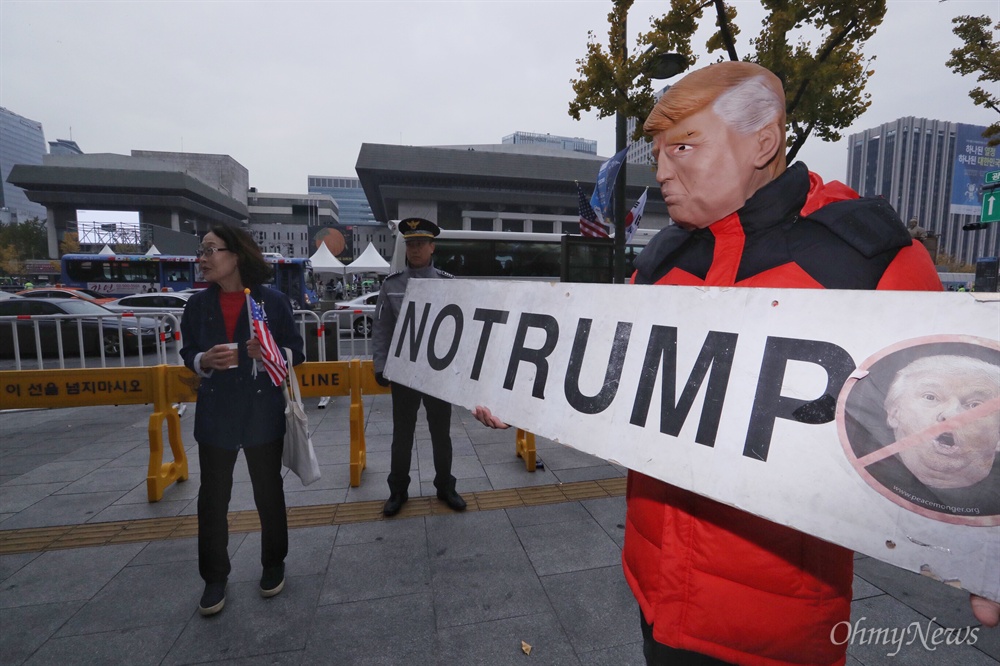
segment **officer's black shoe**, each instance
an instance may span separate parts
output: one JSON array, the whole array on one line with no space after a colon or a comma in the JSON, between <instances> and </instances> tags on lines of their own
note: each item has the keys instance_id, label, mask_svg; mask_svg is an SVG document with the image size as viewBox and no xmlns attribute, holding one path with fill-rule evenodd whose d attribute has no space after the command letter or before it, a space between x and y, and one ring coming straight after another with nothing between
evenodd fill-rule
<instances>
[{"instance_id":1,"label":"officer's black shoe","mask_svg":"<svg viewBox=\"0 0 1000 666\"><path fill-rule=\"evenodd\" d=\"M398 494L393 492L385 503L383 509L383 514L388 517L396 515L401 509L403 504L408 500L408 495L405 493Z\"/></svg>"},{"instance_id":2,"label":"officer's black shoe","mask_svg":"<svg viewBox=\"0 0 1000 666\"><path fill-rule=\"evenodd\" d=\"M466 509L467 505L463 498L453 489L447 490L440 490L436 493L438 499L445 502L449 507L455 511L463 511Z\"/></svg>"}]
</instances>

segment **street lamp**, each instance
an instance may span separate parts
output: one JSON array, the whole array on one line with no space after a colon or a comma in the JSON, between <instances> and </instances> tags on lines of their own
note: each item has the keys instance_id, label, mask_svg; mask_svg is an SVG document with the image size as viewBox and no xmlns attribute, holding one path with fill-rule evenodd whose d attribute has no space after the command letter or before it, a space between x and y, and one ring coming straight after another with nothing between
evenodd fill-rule
<instances>
[{"instance_id":1,"label":"street lamp","mask_svg":"<svg viewBox=\"0 0 1000 666\"><path fill-rule=\"evenodd\" d=\"M613 274L613 282L620 284L625 282L625 232L626 202L627 160L624 161L615 184L614 197L614 222L615 228ZM644 74L653 79L666 79L683 72L688 66L687 58L683 54L675 53L659 53L653 55L644 69ZM616 113L616 154L623 150L627 144L626 127L626 119L621 110L623 104L619 104ZM622 61L625 62L627 55L624 39L622 42ZM646 53L652 50L651 46ZM627 91L621 94L627 95Z\"/></svg>"}]
</instances>

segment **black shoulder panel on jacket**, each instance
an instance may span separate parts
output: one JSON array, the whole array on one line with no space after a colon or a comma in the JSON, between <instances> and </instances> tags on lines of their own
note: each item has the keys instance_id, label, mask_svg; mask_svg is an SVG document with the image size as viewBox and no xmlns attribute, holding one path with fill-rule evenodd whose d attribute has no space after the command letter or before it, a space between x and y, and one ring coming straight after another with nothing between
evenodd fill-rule
<instances>
[{"instance_id":1,"label":"black shoulder panel on jacket","mask_svg":"<svg viewBox=\"0 0 1000 666\"><path fill-rule=\"evenodd\" d=\"M675 225L671 225L662 229L652 238L635 259L634 265L638 274L635 281L639 284L653 284L666 272L660 269L665 260L682 247L691 237L691 233Z\"/></svg>"},{"instance_id":2,"label":"black shoulder panel on jacket","mask_svg":"<svg viewBox=\"0 0 1000 666\"><path fill-rule=\"evenodd\" d=\"M911 245L910 235L896 212L883 197L866 197L858 199L835 202L827 205L811 213L807 218L817 222L869 259L884 252L898 249Z\"/></svg>"}]
</instances>

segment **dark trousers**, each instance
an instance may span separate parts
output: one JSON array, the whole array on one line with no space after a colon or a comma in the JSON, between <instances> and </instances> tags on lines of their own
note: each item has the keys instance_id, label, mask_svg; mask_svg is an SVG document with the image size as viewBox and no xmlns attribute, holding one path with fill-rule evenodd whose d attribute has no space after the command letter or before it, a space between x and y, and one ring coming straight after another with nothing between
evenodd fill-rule
<instances>
[{"instance_id":1,"label":"dark trousers","mask_svg":"<svg viewBox=\"0 0 1000 666\"><path fill-rule=\"evenodd\" d=\"M435 470L434 486L440 491L454 490L455 478L451 475L452 447L450 432L451 404L394 382L391 385L393 421L393 435L391 449L391 463L388 485L392 494L406 494L411 480L409 474L418 409L423 401L431 437Z\"/></svg>"},{"instance_id":2,"label":"dark trousers","mask_svg":"<svg viewBox=\"0 0 1000 666\"><path fill-rule=\"evenodd\" d=\"M728 663L699 653L674 648L656 641L653 637L652 625L648 624L640 611L640 616L643 639L643 651L647 666L732 666Z\"/></svg>"},{"instance_id":3,"label":"dark trousers","mask_svg":"<svg viewBox=\"0 0 1000 666\"><path fill-rule=\"evenodd\" d=\"M226 582L231 568L228 551L228 512L233 482L233 473L238 451L215 447L198 443L201 478L198 497L198 546L200 575L207 582ZM281 465L282 439L266 444L243 449L252 483L254 498L261 524L261 564L266 568L282 564L288 552L288 531Z\"/></svg>"}]
</instances>

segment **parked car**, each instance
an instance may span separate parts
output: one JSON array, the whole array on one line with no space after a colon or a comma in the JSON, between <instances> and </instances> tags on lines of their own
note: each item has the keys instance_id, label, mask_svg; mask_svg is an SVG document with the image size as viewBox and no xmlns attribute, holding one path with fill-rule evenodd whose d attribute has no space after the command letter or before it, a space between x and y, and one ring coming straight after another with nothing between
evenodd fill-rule
<instances>
[{"instance_id":1,"label":"parked car","mask_svg":"<svg viewBox=\"0 0 1000 666\"><path fill-rule=\"evenodd\" d=\"M107 309L118 312L164 312L176 315L178 319L182 314L187 301L194 293L193 292L158 292L128 295L103 304Z\"/></svg>"},{"instance_id":2,"label":"parked car","mask_svg":"<svg viewBox=\"0 0 1000 666\"><path fill-rule=\"evenodd\" d=\"M23 298L12 292L4 291L0 291L0 300L17 299Z\"/></svg>"},{"instance_id":3,"label":"parked car","mask_svg":"<svg viewBox=\"0 0 1000 666\"><path fill-rule=\"evenodd\" d=\"M156 348L158 332L154 321L148 318L140 319L129 316L121 316L86 300L70 298L32 298L25 297L0 301L0 316L85 315L80 319L49 319L35 320L27 318L14 321L0 321L0 356L10 357L14 355L13 328L17 327L18 346L22 355L34 355L36 351L35 327L37 322L40 343L43 355L58 355L58 340L56 330L60 328L64 354L79 354L79 332L82 328L84 350L86 354L100 354L102 339L99 331L103 330L103 347L105 355L118 355L123 341L126 353L136 353L141 342L143 349Z\"/></svg>"},{"instance_id":4,"label":"parked car","mask_svg":"<svg viewBox=\"0 0 1000 666\"><path fill-rule=\"evenodd\" d=\"M350 300L336 302L333 309L337 311L342 311L339 317L339 324L342 331L352 329L359 336L368 337L372 334L375 306L380 292L371 292Z\"/></svg>"},{"instance_id":5,"label":"parked car","mask_svg":"<svg viewBox=\"0 0 1000 666\"><path fill-rule=\"evenodd\" d=\"M18 291L23 290L23 283L17 278L10 276L0 276L0 293L4 293L8 292L12 293Z\"/></svg>"},{"instance_id":6,"label":"parked car","mask_svg":"<svg viewBox=\"0 0 1000 666\"><path fill-rule=\"evenodd\" d=\"M115 300L113 297L108 297L90 289L75 287L38 287L17 292L18 295L35 298L74 298L102 305Z\"/></svg>"}]
</instances>

